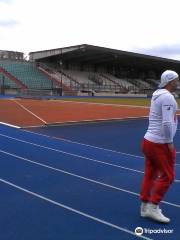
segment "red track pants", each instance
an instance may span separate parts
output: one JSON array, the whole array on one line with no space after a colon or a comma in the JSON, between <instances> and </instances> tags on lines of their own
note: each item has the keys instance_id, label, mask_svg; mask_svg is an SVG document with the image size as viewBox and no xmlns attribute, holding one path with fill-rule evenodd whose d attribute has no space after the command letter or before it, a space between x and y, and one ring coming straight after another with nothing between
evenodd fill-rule
<instances>
[{"instance_id":1,"label":"red track pants","mask_svg":"<svg viewBox=\"0 0 180 240\"><path fill-rule=\"evenodd\" d=\"M140 196L141 201L146 202L151 202L155 204L158 204L163 198L169 187L173 181L174 180L175 172L174 168L176 153L176 149L172 153L168 148L167 144L164 144L154 143L144 139L142 143L142 152L144 153L145 159L145 172L144 177L142 182L142 186Z\"/></svg>"}]
</instances>

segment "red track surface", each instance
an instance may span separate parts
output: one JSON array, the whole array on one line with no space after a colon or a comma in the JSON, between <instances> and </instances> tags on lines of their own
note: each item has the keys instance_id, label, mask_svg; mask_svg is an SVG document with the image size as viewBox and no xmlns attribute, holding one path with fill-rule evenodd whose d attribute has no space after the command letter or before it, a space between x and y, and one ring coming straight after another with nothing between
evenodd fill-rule
<instances>
[{"instance_id":1,"label":"red track surface","mask_svg":"<svg viewBox=\"0 0 180 240\"><path fill-rule=\"evenodd\" d=\"M83 121L108 120L113 119L120 119L147 116L149 112L149 108L136 107L124 106L103 104L85 103L59 101L41 100L18 99L14 100L0 100L0 121L22 127L45 125L44 121L48 124L59 123L71 122L76 121L78 122Z\"/></svg>"}]
</instances>

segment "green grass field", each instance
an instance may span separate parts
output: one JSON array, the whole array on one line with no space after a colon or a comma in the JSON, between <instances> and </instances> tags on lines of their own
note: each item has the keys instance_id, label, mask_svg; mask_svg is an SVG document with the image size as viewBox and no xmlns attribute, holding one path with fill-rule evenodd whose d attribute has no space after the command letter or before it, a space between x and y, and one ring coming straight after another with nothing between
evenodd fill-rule
<instances>
[{"instance_id":1,"label":"green grass field","mask_svg":"<svg viewBox=\"0 0 180 240\"><path fill-rule=\"evenodd\" d=\"M87 102L99 103L112 104L132 105L139 106L150 106L150 103L151 99L149 98L98 98L94 97L86 98L80 98L76 97L78 98L62 98L62 100L67 101ZM177 102L180 107L180 99L176 99Z\"/></svg>"},{"instance_id":2,"label":"green grass field","mask_svg":"<svg viewBox=\"0 0 180 240\"><path fill-rule=\"evenodd\" d=\"M145 106L149 106L150 104L150 99L144 98L140 99L142 98L95 98L97 97L89 98L80 98L76 97L78 98L64 98L61 100L69 101L86 102L100 103L111 104L117 104L128 105Z\"/></svg>"}]
</instances>

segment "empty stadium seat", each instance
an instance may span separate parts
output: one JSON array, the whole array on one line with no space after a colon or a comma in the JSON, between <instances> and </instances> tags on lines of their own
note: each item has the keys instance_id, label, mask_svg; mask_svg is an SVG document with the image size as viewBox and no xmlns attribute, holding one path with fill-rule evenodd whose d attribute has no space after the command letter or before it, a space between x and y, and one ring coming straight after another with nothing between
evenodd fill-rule
<instances>
[{"instance_id":1,"label":"empty stadium seat","mask_svg":"<svg viewBox=\"0 0 180 240\"><path fill-rule=\"evenodd\" d=\"M52 87L52 82L45 76L47 75L42 74L34 64L29 62L14 61L6 60L0 60L0 66L4 68L6 71L10 73L23 83L29 88L46 89L51 89Z\"/></svg>"}]
</instances>

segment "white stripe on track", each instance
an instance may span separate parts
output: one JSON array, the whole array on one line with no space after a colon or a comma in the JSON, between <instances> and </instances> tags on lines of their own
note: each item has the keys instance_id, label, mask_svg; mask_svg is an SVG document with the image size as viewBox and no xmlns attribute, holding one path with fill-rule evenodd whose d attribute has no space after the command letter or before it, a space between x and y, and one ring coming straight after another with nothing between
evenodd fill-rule
<instances>
[{"instance_id":1,"label":"white stripe on track","mask_svg":"<svg viewBox=\"0 0 180 240\"><path fill-rule=\"evenodd\" d=\"M88 178L66 171L65 171L61 169L55 168L48 165L42 164L38 162L30 160L31 159L24 158L17 155L6 152L7 151L0 150L0 152L13 157L18 158L24 161L30 162L30 163L44 167L50 169L54 171L57 171L62 173L68 175L78 178L82 179L83 180L97 184L102 186L116 190L127 193L132 195L139 196L139 194L135 192L134 192L121 188L108 184L98 181ZM180 208L180 205L169 202L162 201L162 203L164 203L171 206L175 207Z\"/></svg>"},{"instance_id":2,"label":"white stripe on track","mask_svg":"<svg viewBox=\"0 0 180 240\"><path fill-rule=\"evenodd\" d=\"M34 132L28 130L24 130L24 129L21 131L27 132L32 134L41 136L46 137L51 139L55 139L60 140L62 141L71 143L84 146L91 148L102 150L115 153L118 154L129 156L135 157L138 158L143 158L144 160L144 157L142 156L135 155L122 152L114 150L104 148L91 145L78 142L62 138L55 137L47 135Z\"/></svg>"},{"instance_id":3,"label":"white stripe on track","mask_svg":"<svg viewBox=\"0 0 180 240\"><path fill-rule=\"evenodd\" d=\"M18 102L18 101L14 99L10 100L13 101L19 106L32 115L38 119L45 124L47 124L47 122L35 114L27 108Z\"/></svg>"},{"instance_id":4,"label":"white stripe on track","mask_svg":"<svg viewBox=\"0 0 180 240\"><path fill-rule=\"evenodd\" d=\"M31 195L43 200L47 202L62 208L77 214L85 217L92 220L116 229L127 233L137 237L134 232L127 229L111 223L99 218L93 216L86 213L73 208L63 204L55 201L42 195L36 193L24 188L14 184L13 183L1 178L0 177L0 182L1 182L12 187L24 192ZM138 237L147 240L154 240L144 236L140 236Z\"/></svg>"},{"instance_id":5,"label":"white stripe on track","mask_svg":"<svg viewBox=\"0 0 180 240\"><path fill-rule=\"evenodd\" d=\"M22 140L17 138L12 137L2 134L0 134L0 136L5 137L9 139L21 142L32 145L38 147L49 150L57 152L79 158L86 159L86 160L96 162L100 164L107 165L114 167L120 168L126 170L132 171L134 172L143 173L142 171L133 169L131 168L126 167L119 165L109 163L101 161L91 158L76 154L71 153L57 149L44 146L44 145L37 144L27 141Z\"/></svg>"},{"instance_id":6,"label":"white stripe on track","mask_svg":"<svg viewBox=\"0 0 180 240\"><path fill-rule=\"evenodd\" d=\"M87 157L80 155L67 152L61 150L48 147L45 147L47 146L37 144L27 141L12 137L2 134L0 134L0 136L6 137L6 138L21 142L32 145L38 147L46 149L57 152L67 155L70 155L71 156L80 158L88 160L88 161L97 162L97 163L109 166L119 168L126 170L128 170L133 172L142 173L142 174L145 172L138 170L126 167L121 165L113 164L102 161ZM175 180L175 182L179 182L179 180ZM177 163L176 165L178 165Z\"/></svg>"},{"instance_id":7,"label":"white stripe on track","mask_svg":"<svg viewBox=\"0 0 180 240\"><path fill-rule=\"evenodd\" d=\"M75 174L67 171L65 171L61 169L52 167L52 166L44 164L34 161L31 160L17 155L15 154L10 153L2 150L0 150L0 152L22 160L30 163L44 167L49 169L63 173L67 175L68 175L85 180L86 181L90 182L110 188L116 190L128 193L134 195L139 196L139 194L134 192L117 187L101 182L88 178L84 177L80 175Z\"/></svg>"},{"instance_id":8,"label":"white stripe on track","mask_svg":"<svg viewBox=\"0 0 180 240\"><path fill-rule=\"evenodd\" d=\"M36 135L42 136L47 138L60 140L62 141L71 143L79 145L86 146L90 148L93 148L106 151L111 152L118 154L123 155L134 157L144 159L144 157L142 156L130 154L114 150L104 148L91 145L78 142L62 138L55 137L47 135L34 132L27 130L22 130L22 131L30 133ZM179 166L180 166L180 164L175 163L177 164L174 165ZM176 152L176 154L179 154L180 152Z\"/></svg>"},{"instance_id":9,"label":"white stripe on track","mask_svg":"<svg viewBox=\"0 0 180 240\"><path fill-rule=\"evenodd\" d=\"M82 158L93 161L99 162L99 161L86 157L79 155L74 154L60 150L52 148L46 147L47 146L40 145L30 142L19 139L13 137L7 136L9 135L0 134L0 136L1 136L11 139L26 143L32 145L44 148L50 150L63 153L64 154L70 155L73 156ZM144 159L144 157L130 154L125 153L121 152L119 152L112 150L101 148L89 145L78 143L77 144L83 145L87 146L91 148L95 148L99 149L116 153L121 155L121 154L138 158ZM27 131L26 132L39 135L44 136L48 138L52 138L49 136L45 135L31 132ZM101 163L108 165L114 166L116 165L108 163L102 162ZM66 140L62 139L62 141L64 141L71 142L76 144L77 143L76 142L73 142L69 140ZM123 166L117 165L115 166L119 166L121 168L126 168ZM178 164L176 163L175 165L180 167L180 164ZM137 171L139 170L135 170L133 171Z\"/></svg>"},{"instance_id":10,"label":"white stripe on track","mask_svg":"<svg viewBox=\"0 0 180 240\"><path fill-rule=\"evenodd\" d=\"M149 108L151 107L139 105L134 105L120 104L104 103L97 102L93 102L79 101L70 101L62 100L58 100L58 102L67 103L80 104L95 105L106 106L121 107L137 108L151 109ZM53 100L51 101L56 101L57 103L57 100Z\"/></svg>"},{"instance_id":11,"label":"white stripe on track","mask_svg":"<svg viewBox=\"0 0 180 240\"><path fill-rule=\"evenodd\" d=\"M18 126L7 123L3 122L0 122L0 124L14 128L16 128L20 129L20 127Z\"/></svg>"}]
</instances>

